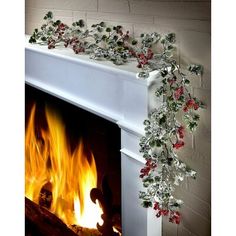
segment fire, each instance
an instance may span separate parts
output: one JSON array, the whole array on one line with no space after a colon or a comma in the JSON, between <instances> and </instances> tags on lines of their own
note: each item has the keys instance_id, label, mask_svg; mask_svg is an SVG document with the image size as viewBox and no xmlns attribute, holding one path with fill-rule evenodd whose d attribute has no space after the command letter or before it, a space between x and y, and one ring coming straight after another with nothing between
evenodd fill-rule
<instances>
[{"instance_id":1,"label":"fire","mask_svg":"<svg viewBox=\"0 0 236 236\"><path fill-rule=\"evenodd\" d=\"M90 198L90 190L97 187L97 173L95 160L93 154L88 157L85 154L82 141L80 141L75 150L72 152L67 142L65 128L58 115L47 108L45 112L48 126L48 130L40 129L40 138L36 136L34 121L35 117L36 106L34 105L32 108L26 131L25 142L25 152L26 156L25 169L25 191L26 197L39 204L39 197L43 186L50 183L52 195L50 210L60 218L68 225L76 224L88 228L96 228L97 223L102 223L101 215L102 211L98 203L94 204Z\"/></svg>"}]
</instances>

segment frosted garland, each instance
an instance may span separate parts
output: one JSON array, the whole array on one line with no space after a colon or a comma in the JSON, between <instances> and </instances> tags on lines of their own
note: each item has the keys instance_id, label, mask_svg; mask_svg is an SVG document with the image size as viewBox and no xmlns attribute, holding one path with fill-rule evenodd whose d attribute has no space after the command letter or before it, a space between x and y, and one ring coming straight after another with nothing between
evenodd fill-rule
<instances>
[{"instance_id":1,"label":"frosted garland","mask_svg":"<svg viewBox=\"0 0 236 236\"><path fill-rule=\"evenodd\" d=\"M174 59L173 55L175 48L175 34L171 33L164 36L156 32L149 34L141 34L139 39L132 38L129 34L129 31L124 31L121 25L113 26L107 26L103 21L98 24L93 24L90 29L86 28L83 20L75 21L70 27L59 20L54 21L52 12L49 12L44 16L45 24L42 25L40 30L35 29L29 41L31 43L36 43L42 45L47 45L49 49L62 45L67 48L71 48L76 54L82 53L89 54L92 59L99 60L108 60L117 65L125 64L132 58L136 58L137 62L137 67L143 69L138 75L139 78L148 78L150 72L154 70L159 70L162 78L161 85L154 94L163 100L162 105L156 109L151 111L148 118L144 121L145 129L145 134L140 140L140 151L145 159L146 163L139 173L146 191L140 191L139 197L142 201L143 207L152 207L156 212L157 217L164 216L168 216L170 222L180 224L180 216L179 209L183 203L183 201L174 197L174 193L175 187L187 177L196 178L196 172L179 159L176 150L184 146L184 136L186 127L191 132L197 128L200 117L197 112L199 108L204 108L204 104L189 92L190 81L188 77L192 74L202 76L203 69L201 65L191 65L187 68L188 73L183 73L180 67ZM177 113L182 116L184 124L182 124L176 119Z\"/></svg>"}]
</instances>

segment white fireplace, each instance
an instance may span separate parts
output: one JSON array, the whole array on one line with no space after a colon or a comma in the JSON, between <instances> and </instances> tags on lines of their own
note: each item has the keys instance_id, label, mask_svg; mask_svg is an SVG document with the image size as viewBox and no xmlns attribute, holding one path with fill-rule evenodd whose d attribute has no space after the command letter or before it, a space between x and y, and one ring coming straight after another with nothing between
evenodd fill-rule
<instances>
[{"instance_id":1,"label":"white fireplace","mask_svg":"<svg viewBox=\"0 0 236 236\"><path fill-rule=\"evenodd\" d=\"M25 63L26 67L25 72L26 74L25 79L27 84L70 103L78 107L95 114L116 124L120 127L121 131L121 180L122 184L121 188L122 192L122 236L161 236L162 232L161 223L161 218L155 218L155 212L151 209L145 209L141 206L141 202L138 197L138 193L142 188L142 182L139 177L139 172L144 162L144 160L139 152L139 142L140 136L144 134L142 121L147 117L149 111L156 102L152 96L151 92L156 85L149 77L147 80L137 79L136 76L138 69L135 62L131 62L126 65L116 66L109 62L89 60L89 56L75 55L72 50L62 48L50 50L45 46L32 45L26 42Z\"/></svg>"}]
</instances>

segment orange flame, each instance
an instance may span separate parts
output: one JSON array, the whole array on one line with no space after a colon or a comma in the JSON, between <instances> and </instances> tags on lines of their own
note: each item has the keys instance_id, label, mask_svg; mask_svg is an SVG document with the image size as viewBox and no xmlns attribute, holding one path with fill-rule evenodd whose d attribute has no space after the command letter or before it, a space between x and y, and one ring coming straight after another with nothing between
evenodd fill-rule
<instances>
[{"instance_id":1,"label":"orange flame","mask_svg":"<svg viewBox=\"0 0 236 236\"><path fill-rule=\"evenodd\" d=\"M102 211L98 203L94 204L90 199L90 190L97 187L97 173L95 161L93 154L91 154L91 161L89 162L85 154L82 141L78 145L72 154L66 140L65 129L62 122L57 114L46 108L46 118L48 126L48 130L41 129L41 133L42 139L38 139L35 134L35 128L34 124L36 107L34 104L31 111L26 131L25 144L26 159L25 178L25 193L28 198L34 202L39 203L39 196L42 188L46 183L51 183L52 189L52 203L50 209L50 211L54 213L68 225L76 224L88 228L96 228L97 221L101 225L102 221L101 217Z\"/></svg>"}]
</instances>

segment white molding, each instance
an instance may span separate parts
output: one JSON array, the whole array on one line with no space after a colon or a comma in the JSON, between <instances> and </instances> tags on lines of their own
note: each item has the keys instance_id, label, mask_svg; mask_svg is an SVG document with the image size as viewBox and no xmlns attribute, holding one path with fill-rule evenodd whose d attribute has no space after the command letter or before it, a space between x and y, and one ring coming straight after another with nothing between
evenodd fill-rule
<instances>
[{"instance_id":1,"label":"white molding","mask_svg":"<svg viewBox=\"0 0 236 236\"><path fill-rule=\"evenodd\" d=\"M131 122L127 122L124 120L119 120L116 122L117 124L121 129L133 134L139 137L143 136L145 134L144 129L141 128L130 123Z\"/></svg>"},{"instance_id":2,"label":"white molding","mask_svg":"<svg viewBox=\"0 0 236 236\"><path fill-rule=\"evenodd\" d=\"M121 153L129 157L130 158L131 158L139 162L144 164L145 162L145 160L140 156L125 148L122 148L120 151Z\"/></svg>"},{"instance_id":3,"label":"white molding","mask_svg":"<svg viewBox=\"0 0 236 236\"><path fill-rule=\"evenodd\" d=\"M32 79L28 77L26 81L26 84L30 85L36 88L52 95L61 99L65 101L81 108L92 113L101 117L114 123L118 123L117 122L121 117L117 114L112 113L108 110L103 109L88 102L84 100L80 99L79 99L75 96L74 96L69 93L60 90L55 88L56 87L46 85L45 83L41 83Z\"/></svg>"}]
</instances>

